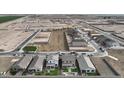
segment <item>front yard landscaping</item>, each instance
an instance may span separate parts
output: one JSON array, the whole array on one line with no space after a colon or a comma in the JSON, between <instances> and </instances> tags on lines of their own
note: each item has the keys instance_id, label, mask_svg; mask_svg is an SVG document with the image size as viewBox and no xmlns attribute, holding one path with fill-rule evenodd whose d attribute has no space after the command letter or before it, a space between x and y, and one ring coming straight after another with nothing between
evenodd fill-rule
<instances>
[{"instance_id":1,"label":"front yard landscaping","mask_svg":"<svg viewBox=\"0 0 124 93\"><path fill-rule=\"evenodd\" d=\"M35 75L44 75L44 74L43 70L42 72L36 72Z\"/></svg>"},{"instance_id":2,"label":"front yard landscaping","mask_svg":"<svg viewBox=\"0 0 124 93\"><path fill-rule=\"evenodd\" d=\"M71 72L78 72L78 69L76 68L71 68Z\"/></svg>"},{"instance_id":3,"label":"front yard landscaping","mask_svg":"<svg viewBox=\"0 0 124 93\"><path fill-rule=\"evenodd\" d=\"M66 67L64 67L63 70L63 72L68 72L68 68Z\"/></svg>"},{"instance_id":4,"label":"front yard landscaping","mask_svg":"<svg viewBox=\"0 0 124 93\"><path fill-rule=\"evenodd\" d=\"M36 51L37 47L35 46L27 46L23 48L23 51L26 52L30 52L33 51L31 52Z\"/></svg>"},{"instance_id":5,"label":"front yard landscaping","mask_svg":"<svg viewBox=\"0 0 124 93\"><path fill-rule=\"evenodd\" d=\"M53 76L56 75L60 75L60 70L56 69L52 69L54 70L50 70L50 71L45 74L47 75Z\"/></svg>"},{"instance_id":6,"label":"front yard landscaping","mask_svg":"<svg viewBox=\"0 0 124 93\"><path fill-rule=\"evenodd\" d=\"M98 74L96 73L86 73L87 76L98 76Z\"/></svg>"}]
</instances>

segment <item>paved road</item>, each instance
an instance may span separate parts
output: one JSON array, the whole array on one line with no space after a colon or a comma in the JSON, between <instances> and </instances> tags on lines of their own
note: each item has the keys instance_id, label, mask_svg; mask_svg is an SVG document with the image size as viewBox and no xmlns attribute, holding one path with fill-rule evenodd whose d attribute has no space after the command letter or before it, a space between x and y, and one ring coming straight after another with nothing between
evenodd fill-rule
<instances>
[{"instance_id":1,"label":"paved road","mask_svg":"<svg viewBox=\"0 0 124 93\"><path fill-rule=\"evenodd\" d=\"M86 35L88 34L84 34L86 33L80 30L81 29L76 29L76 32L77 30L80 34L81 32L81 37L84 39L91 45L95 48L95 51L90 53L93 54L97 56L107 56L108 54L106 50L104 48L105 51L103 52L98 48L102 47L98 45L94 40L90 40L90 38Z\"/></svg>"},{"instance_id":2,"label":"paved road","mask_svg":"<svg viewBox=\"0 0 124 93\"><path fill-rule=\"evenodd\" d=\"M23 42L13 50L12 51L4 52L0 52L0 55L16 55L14 54L19 55L21 55L21 52L18 51L23 49L22 48L26 46L32 39L33 38L35 37L38 32L40 32L40 30L38 30L36 31L29 37Z\"/></svg>"},{"instance_id":3,"label":"paved road","mask_svg":"<svg viewBox=\"0 0 124 93\"><path fill-rule=\"evenodd\" d=\"M93 29L99 33L117 42L118 43L122 44L123 46L124 44L124 42L122 41L117 37L108 32L106 32L102 29L96 27L87 23L88 22L84 22L87 26Z\"/></svg>"},{"instance_id":4,"label":"paved road","mask_svg":"<svg viewBox=\"0 0 124 93\"><path fill-rule=\"evenodd\" d=\"M35 31L29 38L28 38L22 43L14 50L12 51L18 51L22 49L35 37L40 30Z\"/></svg>"},{"instance_id":5,"label":"paved road","mask_svg":"<svg viewBox=\"0 0 124 93\"><path fill-rule=\"evenodd\" d=\"M84 53L88 55L93 54L101 55L102 56L106 56L107 54L106 50L105 52L101 52L100 48L99 50L100 47L95 41L91 40L90 39L86 34L79 29L75 30L78 31L81 35L81 37L85 39L90 45L94 47L95 51L91 52L75 52L78 54L84 54ZM28 44L32 38L34 38L39 31L38 29L37 31L36 31L28 38L26 39L28 40L26 40L22 43L14 50L10 52L2 52L1 51L0 56L4 55L2 56L14 55L18 55L16 56L24 54L22 52L22 48ZM47 54L45 55L50 54L54 54L59 53L57 54L65 53L69 53L72 51L50 51L52 52L47 52L33 53L27 53L30 54L44 54L42 55Z\"/></svg>"},{"instance_id":6,"label":"paved road","mask_svg":"<svg viewBox=\"0 0 124 93\"><path fill-rule=\"evenodd\" d=\"M77 29L77 31L81 33L82 38L84 38L87 42L88 40L88 43L94 47L95 51L91 52L75 52L80 55L85 54L89 55L93 54L97 54L98 57L98 55L102 56L106 56L107 52L106 54L106 50L105 52L101 52L99 49L99 45L96 43L95 42L95 41L90 40L90 38L89 37L84 35L84 34L81 30ZM19 46L14 50L10 52L4 52L0 53L0 56L8 56L12 55L13 57L13 55L18 56L20 56L24 54L23 52L19 51L20 50L26 45L27 45L28 41L29 43L31 39L35 37L35 35L40 31L35 31L37 32L33 32L35 33L33 34ZM44 55L55 54L70 53L74 51L52 51L50 52L45 52L33 53L34 52L26 53L25 54L37 55L36 54Z\"/></svg>"}]
</instances>

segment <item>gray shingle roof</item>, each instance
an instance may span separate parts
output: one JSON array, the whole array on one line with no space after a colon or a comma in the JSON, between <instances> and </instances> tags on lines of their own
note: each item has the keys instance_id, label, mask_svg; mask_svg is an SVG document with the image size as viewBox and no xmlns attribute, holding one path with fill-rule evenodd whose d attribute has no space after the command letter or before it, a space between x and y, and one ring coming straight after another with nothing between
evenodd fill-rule
<instances>
[{"instance_id":1,"label":"gray shingle roof","mask_svg":"<svg viewBox=\"0 0 124 93\"><path fill-rule=\"evenodd\" d=\"M88 57L84 56L81 56L77 58L77 60L79 64L80 69L82 70L91 69L95 69L94 65L92 63ZM86 58L85 59L85 57L86 57ZM87 58L88 58L88 59L87 60Z\"/></svg>"},{"instance_id":2,"label":"gray shingle roof","mask_svg":"<svg viewBox=\"0 0 124 93\"><path fill-rule=\"evenodd\" d=\"M45 59L45 55L38 55L34 57L33 60L29 66L28 69L42 69L44 60Z\"/></svg>"},{"instance_id":3,"label":"gray shingle roof","mask_svg":"<svg viewBox=\"0 0 124 93\"><path fill-rule=\"evenodd\" d=\"M75 61L76 59L75 55L69 54L66 54L62 55L61 59L62 57L62 61Z\"/></svg>"},{"instance_id":4,"label":"gray shingle roof","mask_svg":"<svg viewBox=\"0 0 124 93\"><path fill-rule=\"evenodd\" d=\"M23 69L26 69L29 64L30 63L32 59L32 55L27 55L25 56L20 60L14 64L14 66L18 66Z\"/></svg>"}]
</instances>

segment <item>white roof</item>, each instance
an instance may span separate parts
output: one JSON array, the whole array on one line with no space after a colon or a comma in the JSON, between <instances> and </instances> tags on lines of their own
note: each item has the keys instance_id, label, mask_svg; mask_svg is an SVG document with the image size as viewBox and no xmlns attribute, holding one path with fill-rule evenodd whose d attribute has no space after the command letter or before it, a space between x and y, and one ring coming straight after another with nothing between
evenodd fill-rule
<instances>
[{"instance_id":1,"label":"white roof","mask_svg":"<svg viewBox=\"0 0 124 93\"><path fill-rule=\"evenodd\" d=\"M47 59L48 60L48 64L50 60L51 63L58 63L59 57L58 53L57 55L49 55Z\"/></svg>"}]
</instances>

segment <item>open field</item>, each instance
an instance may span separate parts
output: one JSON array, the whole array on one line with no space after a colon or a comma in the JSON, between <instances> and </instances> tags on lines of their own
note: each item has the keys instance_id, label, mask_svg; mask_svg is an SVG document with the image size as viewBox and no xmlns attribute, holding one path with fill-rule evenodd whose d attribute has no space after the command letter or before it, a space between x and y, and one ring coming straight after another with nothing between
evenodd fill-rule
<instances>
[{"instance_id":1,"label":"open field","mask_svg":"<svg viewBox=\"0 0 124 93\"><path fill-rule=\"evenodd\" d=\"M27 29L25 28L30 27L30 29L38 29L40 28L46 30L50 29L48 30L57 29L61 29L70 27L70 25L64 24L57 22L52 22L51 20L47 19L38 19L34 20L36 19L33 20L29 18L25 19L21 18L19 18L23 20L21 20L17 22L17 21L10 24L6 25L7 28L11 30L12 29L17 31L18 30L19 31L21 29Z\"/></svg>"},{"instance_id":2,"label":"open field","mask_svg":"<svg viewBox=\"0 0 124 93\"><path fill-rule=\"evenodd\" d=\"M101 24L109 24L109 22L105 19L90 19L88 20L87 18L87 23L90 24L94 25L93 24L97 25L98 23L98 25Z\"/></svg>"},{"instance_id":3,"label":"open field","mask_svg":"<svg viewBox=\"0 0 124 93\"><path fill-rule=\"evenodd\" d=\"M51 32L51 34L48 44L39 44L38 47L38 51L55 51L68 50L67 42L65 36L64 31L55 31Z\"/></svg>"},{"instance_id":4,"label":"open field","mask_svg":"<svg viewBox=\"0 0 124 93\"><path fill-rule=\"evenodd\" d=\"M1 23L14 20L15 19L17 19L22 17L24 16L0 16L0 23Z\"/></svg>"},{"instance_id":5,"label":"open field","mask_svg":"<svg viewBox=\"0 0 124 93\"><path fill-rule=\"evenodd\" d=\"M110 31L119 32L124 31L123 28L124 30L124 25L94 25L94 26L104 30L109 32Z\"/></svg>"},{"instance_id":6,"label":"open field","mask_svg":"<svg viewBox=\"0 0 124 93\"><path fill-rule=\"evenodd\" d=\"M11 66L15 61L14 60L19 58L17 57L2 57L1 55L0 60L0 72L4 72L8 71Z\"/></svg>"},{"instance_id":7,"label":"open field","mask_svg":"<svg viewBox=\"0 0 124 93\"><path fill-rule=\"evenodd\" d=\"M120 37L121 42L123 40L124 36L124 25L94 25L94 26L103 30L106 32L111 32L114 36L119 37L118 40Z\"/></svg>"},{"instance_id":8,"label":"open field","mask_svg":"<svg viewBox=\"0 0 124 93\"><path fill-rule=\"evenodd\" d=\"M16 31L0 31L0 51L9 51L15 49L19 44L23 42L23 40L27 39L32 33L32 32L17 31Z\"/></svg>"},{"instance_id":9,"label":"open field","mask_svg":"<svg viewBox=\"0 0 124 93\"><path fill-rule=\"evenodd\" d=\"M105 57L105 59L110 66L114 69L115 69L118 74L122 75L120 66L122 65L119 63L120 62L108 57Z\"/></svg>"},{"instance_id":10,"label":"open field","mask_svg":"<svg viewBox=\"0 0 124 93\"><path fill-rule=\"evenodd\" d=\"M116 57L118 60L119 61L114 61L112 60L108 62L112 65L114 65L114 66L117 70L117 71L121 73L122 76L124 76L124 50L123 49L119 49L115 50L116 49L110 49L112 50L108 50L109 55ZM120 70L121 70L121 71L120 72Z\"/></svg>"},{"instance_id":11,"label":"open field","mask_svg":"<svg viewBox=\"0 0 124 93\"><path fill-rule=\"evenodd\" d=\"M92 62L101 76L115 76L115 75L111 69L109 67L102 59L103 58L95 57L91 57Z\"/></svg>"},{"instance_id":12,"label":"open field","mask_svg":"<svg viewBox=\"0 0 124 93\"><path fill-rule=\"evenodd\" d=\"M41 32L39 33L35 36L36 37L32 39L31 43L36 44L48 43L49 41L49 37L50 39L51 32Z\"/></svg>"}]
</instances>

